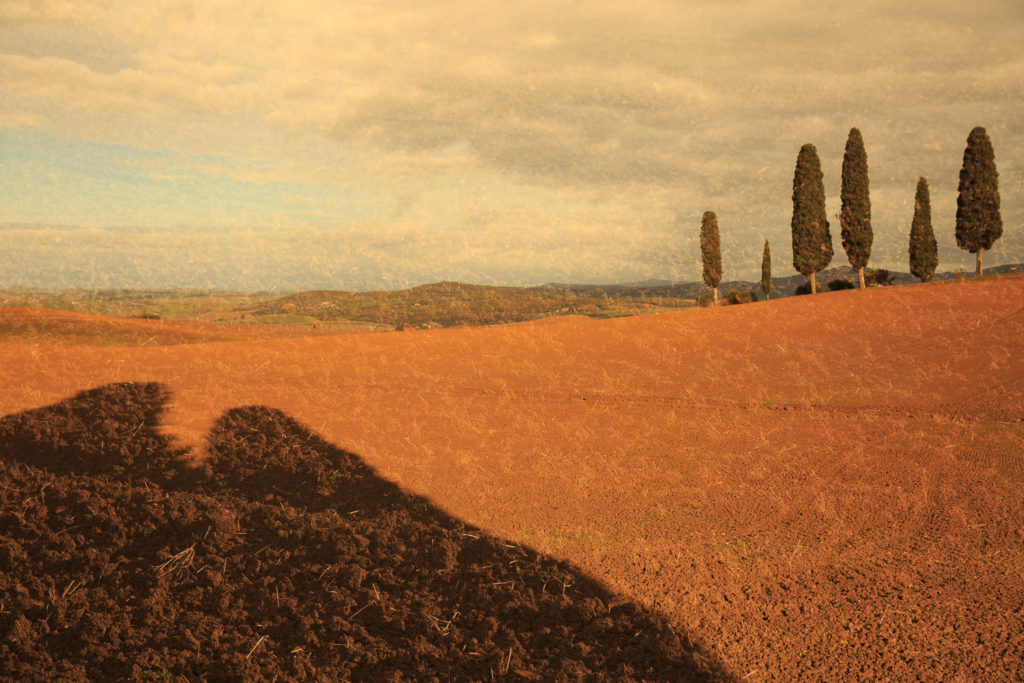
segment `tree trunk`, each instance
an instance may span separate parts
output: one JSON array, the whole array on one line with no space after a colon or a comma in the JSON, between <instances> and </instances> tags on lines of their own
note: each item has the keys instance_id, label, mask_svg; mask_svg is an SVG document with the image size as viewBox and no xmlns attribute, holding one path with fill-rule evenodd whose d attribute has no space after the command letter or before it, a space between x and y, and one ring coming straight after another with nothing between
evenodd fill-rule
<instances>
[{"instance_id":1,"label":"tree trunk","mask_svg":"<svg viewBox=\"0 0 1024 683\"><path fill-rule=\"evenodd\" d=\"M865 289L866 287L864 271L864 267L858 268L859 284L861 290Z\"/></svg>"},{"instance_id":2,"label":"tree trunk","mask_svg":"<svg viewBox=\"0 0 1024 683\"><path fill-rule=\"evenodd\" d=\"M718 304L718 289L717 287L713 287L713 303L716 307Z\"/></svg>"},{"instance_id":3,"label":"tree trunk","mask_svg":"<svg viewBox=\"0 0 1024 683\"><path fill-rule=\"evenodd\" d=\"M976 264L976 276L981 277L983 272L982 261L982 257L983 249L978 249L976 256L977 257Z\"/></svg>"},{"instance_id":4,"label":"tree trunk","mask_svg":"<svg viewBox=\"0 0 1024 683\"><path fill-rule=\"evenodd\" d=\"M811 293L816 295L817 291L816 278L816 273L812 272L809 276L811 287Z\"/></svg>"}]
</instances>

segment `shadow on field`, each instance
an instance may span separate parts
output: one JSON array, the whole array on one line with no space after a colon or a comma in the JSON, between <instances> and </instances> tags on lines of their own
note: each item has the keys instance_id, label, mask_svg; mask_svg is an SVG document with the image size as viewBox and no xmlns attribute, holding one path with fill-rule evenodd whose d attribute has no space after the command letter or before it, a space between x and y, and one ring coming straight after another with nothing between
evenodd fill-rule
<instances>
[{"instance_id":1,"label":"shadow on field","mask_svg":"<svg viewBox=\"0 0 1024 683\"><path fill-rule=\"evenodd\" d=\"M108 385L81 392L70 399L48 406L0 418L0 456L7 460L45 469L54 474L86 474L98 476L123 475L129 478L143 477L157 481L166 481L181 472L180 460L187 454L183 449L175 450L164 436L158 433L159 419L170 396L162 385L154 383Z\"/></svg>"},{"instance_id":2,"label":"shadow on field","mask_svg":"<svg viewBox=\"0 0 1024 683\"><path fill-rule=\"evenodd\" d=\"M0 418L0 635L0 678L210 678L214 679L447 680L724 680L730 678L704 650L674 632L663 617L618 596L571 565L490 536L383 479L356 456L330 444L279 411L263 407L236 408L222 415L208 437L210 458L201 469L183 467L182 456L155 428L169 394L159 383L131 383L99 387L50 406Z\"/></svg>"}]
</instances>

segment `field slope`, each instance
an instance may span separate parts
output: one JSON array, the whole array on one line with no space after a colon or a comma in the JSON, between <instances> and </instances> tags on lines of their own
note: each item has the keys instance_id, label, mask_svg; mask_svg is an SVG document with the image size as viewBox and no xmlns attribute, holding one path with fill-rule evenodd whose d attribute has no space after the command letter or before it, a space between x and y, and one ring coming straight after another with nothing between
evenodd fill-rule
<instances>
[{"instance_id":1,"label":"field slope","mask_svg":"<svg viewBox=\"0 0 1024 683\"><path fill-rule=\"evenodd\" d=\"M1024 349L1024 278L1009 278L823 294L741 306L597 321L576 318L539 325L139 346L0 343L0 416L57 404L83 390L120 382L158 382L170 392L161 421L161 433L202 459L212 453L206 437L231 409L255 405L281 412L332 445L358 455L381 476L463 522L562 560L670 621L738 677L754 680L897 678L1015 680L1024 674Z\"/></svg>"}]
</instances>

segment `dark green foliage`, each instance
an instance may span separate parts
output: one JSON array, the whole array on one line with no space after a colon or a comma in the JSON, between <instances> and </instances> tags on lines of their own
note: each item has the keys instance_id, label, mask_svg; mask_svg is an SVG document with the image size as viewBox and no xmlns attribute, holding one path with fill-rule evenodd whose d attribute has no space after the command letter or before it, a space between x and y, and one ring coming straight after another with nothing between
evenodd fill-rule
<instances>
[{"instance_id":1,"label":"dark green foliage","mask_svg":"<svg viewBox=\"0 0 1024 683\"><path fill-rule=\"evenodd\" d=\"M916 277L925 282L929 280L934 274L938 264L937 245L932 226L931 219L929 187L926 178L920 177L917 186L915 200L915 208L912 221L909 244L909 256L910 272Z\"/></svg>"},{"instance_id":2,"label":"dark green foliage","mask_svg":"<svg viewBox=\"0 0 1024 683\"><path fill-rule=\"evenodd\" d=\"M866 273L865 277L867 284L877 286L887 286L891 284L892 280L892 274L887 269L875 269Z\"/></svg>"},{"instance_id":3,"label":"dark green foliage","mask_svg":"<svg viewBox=\"0 0 1024 683\"><path fill-rule=\"evenodd\" d=\"M753 291L742 291L735 289L729 289L725 295L725 302L730 305L736 305L746 303L751 303L757 300Z\"/></svg>"},{"instance_id":4,"label":"dark green foliage","mask_svg":"<svg viewBox=\"0 0 1024 683\"><path fill-rule=\"evenodd\" d=\"M959 181L955 234L957 245L962 249L978 255L978 274L981 275L981 252L991 248L992 244L1002 235L1002 223L1000 213L1000 199L998 191L998 178L992 146L984 127L976 127L969 134Z\"/></svg>"},{"instance_id":5,"label":"dark green foliage","mask_svg":"<svg viewBox=\"0 0 1024 683\"><path fill-rule=\"evenodd\" d=\"M849 133L842 166L841 207L840 216L842 243L852 267L858 271L866 266L870 256L873 239L867 160L863 141L860 131L856 128L852 128Z\"/></svg>"},{"instance_id":6,"label":"dark green foliage","mask_svg":"<svg viewBox=\"0 0 1024 683\"><path fill-rule=\"evenodd\" d=\"M838 278L832 280L827 284L827 288L831 291L836 291L854 289L855 285L851 282L844 279Z\"/></svg>"},{"instance_id":7,"label":"dark green foliage","mask_svg":"<svg viewBox=\"0 0 1024 683\"><path fill-rule=\"evenodd\" d=\"M765 294L766 298L770 298L770 293L772 289L771 262L771 254L768 240L766 240L764 246L761 269L761 286L762 290Z\"/></svg>"},{"instance_id":8,"label":"dark green foliage","mask_svg":"<svg viewBox=\"0 0 1024 683\"><path fill-rule=\"evenodd\" d=\"M799 153L794 174L793 195L792 239L794 268L800 273L811 278L813 291L813 274L827 267L833 256L832 240L826 215L824 187L820 161L815 146L811 144L804 144Z\"/></svg>"},{"instance_id":9,"label":"dark green foliage","mask_svg":"<svg viewBox=\"0 0 1024 683\"><path fill-rule=\"evenodd\" d=\"M712 211L708 211L703 214L701 225L700 241L703 264L703 280L709 287L716 289L722 278L722 266L720 248L720 239L716 213Z\"/></svg>"}]
</instances>

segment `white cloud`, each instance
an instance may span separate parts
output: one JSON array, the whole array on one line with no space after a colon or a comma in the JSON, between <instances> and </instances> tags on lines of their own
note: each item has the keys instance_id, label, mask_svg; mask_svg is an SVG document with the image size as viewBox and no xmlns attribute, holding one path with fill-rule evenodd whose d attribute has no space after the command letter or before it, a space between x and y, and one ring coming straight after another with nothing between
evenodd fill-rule
<instances>
[{"instance_id":1,"label":"white cloud","mask_svg":"<svg viewBox=\"0 0 1024 683\"><path fill-rule=\"evenodd\" d=\"M0 24L9 23L79 21L95 16L97 8L94 3L84 0L1 0L0 5Z\"/></svg>"},{"instance_id":2,"label":"white cloud","mask_svg":"<svg viewBox=\"0 0 1024 683\"><path fill-rule=\"evenodd\" d=\"M847 130L856 124L865 135L876 198L877 253L897 252L904 240L903 198L920 174L933 179L937 219L949 219L940 198L951 191L967 132L976 124L990 127L1005 187L1019 187L1024 151L1019 113L1024 87L1024 52L1018 41L1024 10L1017 0L931 3L928 9L877 0L852 5L774 0L682 3L656 1L638 7L607 1L582 3L520 2L496 6L467 0L432 3L397 0L368 4L303 1L177 0L103 3L0 0L0 127L38 130L45 134L238 160L216 172L253 183L287 181L418 200L382 218L375 231L407 236L401 222L414 213L425 236L493 210L505 217L486 224L497 235L514 221L533 223L522 248L546 260L544 233L575 235L588 224L635 259L650 255L665 234L686 229L673 219L715 209L723 218L723 243L746 261L745 245L769 234L774 244L786 242L792 166L801 143L814 141L822 154L830 202L836 202L838 167ZM470 258L503 272L527 262L499 238L474 240ZM1024 220L1020 193L1004 192L1004 219L1010 227ZM597 239L584 242L591 263L613 261ZM559 206L558 195L584 198L591 208L581 213ZM532 208L516 219L503 212L514 196ZM642 248L615 242L624 230L637 234ZM727 222L744 238L725 236Z\"/></svg>"}]
</instances>

